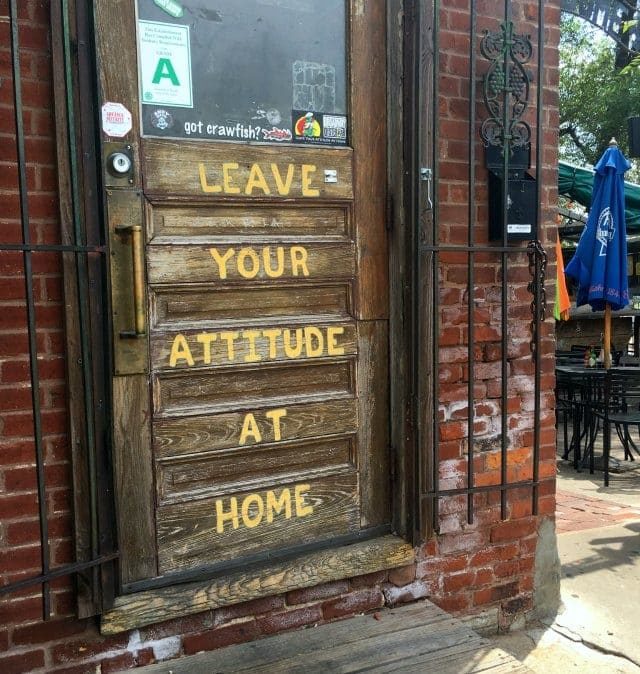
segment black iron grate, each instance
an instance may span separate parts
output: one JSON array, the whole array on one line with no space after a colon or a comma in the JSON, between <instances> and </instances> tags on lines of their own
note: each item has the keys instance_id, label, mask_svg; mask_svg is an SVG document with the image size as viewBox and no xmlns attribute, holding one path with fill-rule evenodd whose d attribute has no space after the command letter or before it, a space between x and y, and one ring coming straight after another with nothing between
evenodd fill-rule
<instances>
[{"instance_id":1,"label":"black iron grate","mask_svg":"<svg viewBox=\"0 0 640 674\"><path fill-rule=\"evenodd\" d=\"M467 498L467 522L472 525L475 517L474 496L480 494L499 493L501 520L508 518L508 493L513 490L530 490L533 516L538 512L540 479L541 415L541 330L545 317L545 288L546 252L538 239L534 237L526 247L510 241L505 226L501 241L487 244L478 237L477 152L481 119L478 113L478 57L482 44L482 34L478 29L479 2L469 0L469 45L467 82L464 91L468 108L468 172L465 189L468 195L466 244L442 242L438 189L427 195L420 189L409 193L407 198L413 229L413 312L417 316L413 332L413 401L415 472L417 502L413 516L416 535L421 542L440 527L440 505L444 498L462 496ZM538 0L536 18L529 17L529 26L536 24L537 77L534 130L523 119L528 102L529 82L520 87L521 99L514 94L514 70L518 76L530 77L521 65L534 54L528 35L517 36L521 43L516 44L511 0L504 0L503 9L496 3L498 13L503 12L499 30L493 34L494 60L492 85L499 85L500 91L487 100L486 90L484 97L486 107L484 129L491 122L493 133L483 135L484 144L503 144L511 151L499 152L504 159L502 170L502 222L508 223L509 196L506 182L515 145L535 146L536 204L542 204L543 151L544 147L543 111L545 22L543 0ZM466 277L467 385L466 485L443 489L440 475L441 459L438 423L441 399L439 377L440 369L438 341L441 330L440 275L442 260L452 254L466 257ZM474 356L476 329L474 294L479 263L490 255L498 261L500 321L500 431L494 442L500 453L500 481L489 485L479 483L476 472L476 442L474 402L476 398L476 360ZM530 278L528 289L531 294L531 353L534 402L531 479L508 479L508 432L509 352L508 321L510 306L508 272L510 265L528 263ZM438 186L440 177L440 62L443 52L440 46L440 16L447 6L439 0L416 1L411 4L416 26L422 21L432 19L431 43L418 28L414 37L413 53L405 54L405 67L423 68L423 72L415 77L406 103L415 107L413 118L424 120L425 114L420 105L427 99L432 108L426 113L434 129L433 142L422 142L423 155L415 154L408 172L417 183L423 166L432 168L433 184ZM540 206L537 217L537 231L542 231ZM421 345L430 340L433 347L426 352Z\"/></svg>"},{"instance_id":2,"label":"black iron grate","mask_svg":"<svg viewBox=\"0 0 640 674\"><path fill-rule=\"evenodd\" d=\"M84 211L79 192L80 175L78 130L75 118L76 103L75 99L70 10L67 0L52 1L52 23L57 21L60 31L64 64L64 85L66 100L66 135L69 147L58 149L58 156L67 156L70 181L70 242L48 244L35 242L30 211L27 146L21 60L24 54L20 44L20 27L26 20L18 20L18 0L9 0L8 16L3 18L9 25L15 135L21 242L0 241L0 255L21 252L26 310L25 326L27 335L33 429L34 460L36 475L41 561L41 573L0 587L0 597L33 586L41 585L43 617L47 621L51 616L51 583L54 579L90 571L97 586L99 568L114 561L119 554L100 542L97 453L104 440L101 436L100 406L104 407L105 396L96 377L96 365L93 361L91 314L92 274L105 268L105 248L99 240L89 241L84 222ZM89 477L90 528L91 550L86 559L63 565L53 564L52 557L47 500L48 496L41 396L41 368L39 360L38 308L34 288L34 262L40 254L53 254L70 259L75 279L75 294L78 299L79 356L75 365L81 372L84 419L84 436L81 440L88 463L86 467ZM108 353L108 345L103 343L101 353Z\"/></svg>"}]
</instances>

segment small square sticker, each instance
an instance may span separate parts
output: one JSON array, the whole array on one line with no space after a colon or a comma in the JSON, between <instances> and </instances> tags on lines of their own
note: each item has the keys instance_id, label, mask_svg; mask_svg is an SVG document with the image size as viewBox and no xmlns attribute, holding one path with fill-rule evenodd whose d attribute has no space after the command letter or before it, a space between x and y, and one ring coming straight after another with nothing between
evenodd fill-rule
<instances>
[{"instance_id":1,"label":"small square sticker","mask_svg":"<svg viewBox=\"0 0 640 674\"><path fill-rule=\"evenodd\" d=\"M325 115L323 117L323 138L333 140L347 144L347 120L346 116L336 115Z\"/></svg>"}]
</instances>

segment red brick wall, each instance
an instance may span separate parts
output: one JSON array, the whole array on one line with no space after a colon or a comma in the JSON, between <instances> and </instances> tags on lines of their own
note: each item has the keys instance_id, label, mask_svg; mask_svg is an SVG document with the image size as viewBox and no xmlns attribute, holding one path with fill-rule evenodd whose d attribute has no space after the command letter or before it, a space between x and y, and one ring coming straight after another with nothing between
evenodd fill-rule
<instances>
[{"instance_id":1,"label":"red brick wall","mask_svg":"<svg viewBox=\"0 0 640 674\"><path fill-rule=\"evenodd\" d=\"M53 622L41 623L39 592L30 589L0 600L0 670L4 674L27 671L68 672L113 671L184 653L189 654L426 596L449 611L468 613L492 607L505 625L531 607L538 517L531 516L531 490L510 491L507 499L508 521L500 521L499 492L474 497L475 522L466 523L466 496L440 501L440 534L419 551L417 563L406 568L345 580L155 625L115 637L101 638L95 619L76 621L69 579L54 583ZM39 573L39 545L22 254L0 251L0 583ZM72 560L71 482L66 431L62 299L59 254L39 253L33 255L38 344L50 530L54 566ZM59 243L57 212L48 0L20 0L23 92L32 240L39 243ZM468 0L444 1L441 18L440 180L440 242L467 244L468 47L469 43ZM466 478L468 349L466 256L441 257L440 410L441 488L464 486ZM496 484L500 478L500 260L494 255L477 256L475 267L475 378L476 485ZM532 476L533 394L527 257L510 257L508 268L509 308L508 479L528 479ZM7 0L0 0L0 242L20 242L20 231L9 45ZM556 204L557 52L559 13L556 1L544 3L547 25L545 58L543 204ZM540 516L554 515L555 437L553 423L553 343L550 323L543 330L541 466ZM481 145L478 139L477 243L486 241L486 183ZM537 2L513 3L517 31L536 35ZM479 30L497 27L486 15L500 11L500 3L479 1ZM550 251L554 229L550 226L539 234ZM553 223L552 209L545 209L544 222Z\"/></svg>"},{"instance_id":2,"label":"red brick wall","mask_svg":"<svg viewBox=\"0 0 640 674\"><path fill-rule=\"evenodd\" d=\"M475 253L473 268L473 292L469 298L468 255L456 252L440 254L440 352L439 391L440 413L440 489L457 489L467 485L469 348L468 305L472 301L474 318L473 353L474 392L473 411L475 485L482 486L501 484L502 346L502 266L500 253ZM537 521L532 515L531 489L508 490L506 502L508 521L500 523L500 492L474 495L474 524L468 524L466 495L440 500L440 535L434 543L435 557L419 564L419 572L436 568L447 574L431 597L445 609L464 612L495 603L527 609L531 604ZM441 243L487 245L488 239L488 195L484 153L478 126L476 140L475 223L472 243L469 239L469 43L470 23L468 0L445 1L441 14L440 53L441 64L439 113L440 201L438 229ZM534 363L531 351L531 295L526 288L531 279L525 242L519 245L523 253L508 254L506 273L508 313L504 322L508 334L507 369L507 478L510 483L533 478L534 410ZM559 3L544 3L546 29L542 131L542 230L537 236L550 253L555 239L554 206L557 202L556 185L558 109L558 77ZM541 330L541 401L539 478L546 481L540 486L538 513L543 516L553 516L555 506L554 349L553 323L547 319ZM513 18L517 33L530 35L534 46L533 58L526 67L533 77L526 121L531 125L534 142L531 159L535 165L538 2L513 3ZM504 3L479 2L475 53L484 31L495 31L503 19ZM482 77L490 63L479 55L476 65L478 73L477 115L480 123L489 115L482 101ZM551 314L554 267L547 268L548 318Z\"/></svg>"}]
</instances>

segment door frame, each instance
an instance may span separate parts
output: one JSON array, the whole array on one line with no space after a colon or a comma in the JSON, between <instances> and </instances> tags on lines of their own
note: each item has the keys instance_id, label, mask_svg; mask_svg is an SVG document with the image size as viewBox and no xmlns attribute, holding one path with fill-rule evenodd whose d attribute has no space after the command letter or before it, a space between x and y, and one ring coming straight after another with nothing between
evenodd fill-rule
<instances>
[{"instance_id":1,"label":"door frame","mask_svg":"<svg viewBox=\"0 0 640 674\"><path fill-rule=\"evenodd\" d=\"M434 47L439 4L436 0L388 0L387 52L388 92L388 156L390 297L390 439L394 459L392 481L394 530L414 545L420 545L433 534L430 502L421 503L421 496L433 470L433 452L436 424L434 417L433 380L437 357L434 309L437 278L432 256L428 258L420 248L434 243L438 182L437 159L437 53ZM430 171L427 178L422 169Z\"/></svg>"}]
</instances>

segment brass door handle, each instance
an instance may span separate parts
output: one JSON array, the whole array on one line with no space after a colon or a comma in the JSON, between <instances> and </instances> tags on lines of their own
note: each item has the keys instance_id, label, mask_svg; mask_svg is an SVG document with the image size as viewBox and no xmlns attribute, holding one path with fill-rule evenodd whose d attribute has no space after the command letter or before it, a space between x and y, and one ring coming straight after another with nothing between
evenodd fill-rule
<instances>
[{"instance_id":1,"label":"brass door handle","mask_svg":"<svg viewBox=\"0 0 640 674\"><path fill-rule=\"evenodd\" d=\"M120 234L130 234L132 255L134 315L135 329L132 331L120 331L120 338L138 338L146 336L146 310L144 304L144 253L142 227L139 225L115 225L115 231Z\"/></svg>"}]
</instances>

